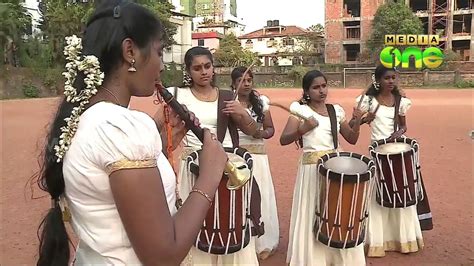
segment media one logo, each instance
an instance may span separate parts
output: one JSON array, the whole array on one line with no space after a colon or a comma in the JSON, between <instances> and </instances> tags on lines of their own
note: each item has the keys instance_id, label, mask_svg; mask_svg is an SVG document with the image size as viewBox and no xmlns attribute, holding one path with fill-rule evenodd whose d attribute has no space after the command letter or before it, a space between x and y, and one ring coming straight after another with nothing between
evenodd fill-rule
<instances>
[{"instance_id":1,"label":"media one logo","mask_svg":"<svg viewBox=\"0 0 474 266\"><path fill-rule=\"evenodd\" d=\"M410 64L410 58L413 57L415 61L415 69L422 69L423 65L428 68L433 69L438 67L443 63L444 55L441 49L432 45L439 45L439 35L385 35L384 42L386 47L380 52L380 61L386 68L397 67L401 64L401 68L409 68ZM395 46L409 46L401 52L398 48L394 47ZM419 46L430 46L423 50Z\"/></svg>"}]
</instances>

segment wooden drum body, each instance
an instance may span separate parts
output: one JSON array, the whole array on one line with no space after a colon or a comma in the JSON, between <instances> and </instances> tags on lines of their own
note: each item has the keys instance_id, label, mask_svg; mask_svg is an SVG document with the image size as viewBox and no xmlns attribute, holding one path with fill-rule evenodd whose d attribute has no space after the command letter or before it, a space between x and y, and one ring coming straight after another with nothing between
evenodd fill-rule
<instances>
[{"instance_id":1,"label":"wooden drum body","mask_svg":"<svg viewBox=\"0 0 474 266\"><path fill-rule=\"evenodd\" d=\"M195 246L202 251L213 254L224 255L234 253L244 248L249 244L251 236L250 211L250 203L253 181L253 176L242 188L235 190L229 190L227 187L228 175L224 173L213 202L204 221L201 229L196 240ZM230 161L241 171L248 171L251 176L253 163L251 155L244 148L225 148ZM187 158L187 162L190 170L194 175L196 179L200 171L198 163L200 151L194 151Z\"/></svg>"},{"instance_id":2,"label":"wooden drum body","mask_svg":"<svg viewBox=\"0 0 474 266\"><path fill-rule=\"evenodd\" d=\"M421 200L422 192L421 179L419 179L419 144L414 140L402 137L392 141L385 140L381 140L373 143L369 148L370 153L377 167L376 190L376 200L382 206L389 208L405 208L416 204Z\"/></svg>"},{"instance_id":3,"label":"wooden drum body","mask_svg":"<svg viewBox=\"0 0 474 266\"><path fill-rule=\"evenodd\" d=\"M316 198L316 219L313 231L317 240L330 247L342 249L355 247L363 242L365 238L365 231L368 214L368 206L373 178L375 174L375 166L373 162L370 158L355 153L343 152L337 152L324 155L319 160L318 165L319 197Z\"/></svg>"}]
</instances>

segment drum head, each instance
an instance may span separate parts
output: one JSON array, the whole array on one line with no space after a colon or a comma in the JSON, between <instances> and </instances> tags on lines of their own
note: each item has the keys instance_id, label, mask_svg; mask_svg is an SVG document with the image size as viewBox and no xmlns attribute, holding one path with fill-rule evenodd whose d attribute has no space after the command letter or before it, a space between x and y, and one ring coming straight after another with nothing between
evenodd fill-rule
<instances>
[{"instance_id":1,"label":"drum head","mask_svg":"<svg viewBox=\"0 0 474 266\"><path fill-rule=\"evenodd\" d=\"M358 174L362 174L367 172L369 168L368 169L368 165L361 160L360 159L344 156L340 156L338 157L334 157L329 159L324 163L324 167L329 170L336 173L343 174L352 174L350 175Z\"/></svg>"},{"instance_id":2,"label":"drum head","mask_svg":"<svg viewBox=\"0 0 474 266\"><path fill-rule=\"evenodd\" d=\"M383 155L393 154L397 154L406 152L410 150L411 150L411 146L409 144L403 143L386 143L388 144L379 145L379 146L375 148L375 152L376 152Z\"/></svg>"}]
</instances>

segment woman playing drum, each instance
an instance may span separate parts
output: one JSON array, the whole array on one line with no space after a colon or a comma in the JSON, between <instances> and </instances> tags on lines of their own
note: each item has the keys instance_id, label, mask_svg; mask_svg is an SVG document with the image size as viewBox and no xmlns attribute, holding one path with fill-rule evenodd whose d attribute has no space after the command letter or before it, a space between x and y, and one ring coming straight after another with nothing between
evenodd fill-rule
<instances>
[{"instance_id":1,"label":"woman playing drum","mask_svg":"<svg viewBox=\"0 0 474 266\"><path fill-rule=\"evenodd\" d=\"M320 196L317 190L317 163L319 158L324 155L339 150L339 145L335 137L338 131L351 144L356 143L359 135L359 124L351 128L345 118L345 113L341 105L325 105L328 92L326 77L320 71L314 70L307 73L303 78L303 98L298 102L293 102L290 109L300 116L290 115L280 140L281 145L287 145L297 141L303 149L303 154L300 160L293 197L287 262L291 265L339 265L343 264L350 265L365 265L364 249L362 245L349 249L340 249L329 247L321 243L314 237L313 228L315 221L315 202ZM358 119L362 118L363 113L355 109L354 116ZM303 122L299 116L309 117Z\"/></svg>"},{"instance_id":2,"label":"woman playing drum","mask_svg":"<svg viewBox=\"0 0 474 266\"><path fill-rule=\"evenodd\" d=\"M240 83L242 84L238 93L238 100L242 105L258 124L259 128L254 136L245 134L239 130L239 136L240 146L246 149L252 154L253 162L253 173L261 192L261 198L262 220L265 224L265 234L256 240L256 245L257 253L260 259L265 259L275 251L279 242L279 225L274 187L268 159L265 149L264 139L270 139L274 134L274 130L273 123L269 107L269 99L263 95L259 95L257 91L253 88L253 76L252 72L244 67L236 67L231 74L233 91L237 88Z\"/></svg>"},{"instance_id":3,"label":"woman playing drum","mask_svg":"<svg viewBox=\"0 0 474 266\"><path fill-rule=\"evenodd\" d=\"M38 181L41 188L51 194L52 206L42 223L40 241L38 265L70 265L69 239L66 230L65 221L70 221L79 242L74 262L79 265L178 265L186 255L195 240L221 178L227 155L220 144L209 132L205 133L204 150L205 162L201 170L201 177L195 185L194 191L180 210L176 211L174 193L175 175L163 152L159 125L164 121L162 115L155 121L145 113L127 109L131 96L146 97L153 95L156 81L160 79L160 73L163 69L162 58L162 41L164 29L160 21L151 13L139 5L125 1L112 0L103 2L90 17L82 40L74 36L68 38L65 51L67 55L65 96L60 105L50 129L43 155L43 162ZM178 142L186 132L181 122L173 115L171 120Z\"/></svg>"},{"instance_id":4,"label":"woman playing drum","mask_svg":"<svg viewBox=\"0 0 474 266\"><path fill-rule=\"evenodd\" d=\"M392 141L403 136L407 130L406 115L412 104L409 99L401 95L396 83L396 70L391 68L386 68L380 65L376 69L373 78L373 83L365 93L356 99L356 103L360 109L368 112L367 116L363 118L361 122L369 124L371 129L371 141L379 141L383 140ZM393 208L381 206L380 202L377 204L377 199L374 195L369 212L368 231L366 242L369 257L381 257L385 256L385 251L397 251L403 253L407 253L416 252L422 249L424 245L416 205ZM350 123L356 123L354 120ZM399 106L398 110L395 106Z\"/></svg>"},{"instance_id":5,"label":"woman playing drum","mask_svg":"<svg viewBox=\"0 0 474 266\"><path fill-rule=\"evenodd\" d=\"M238 101L234 101L232 92L221 90L214 85L214 81L215 77L212 54L209 50L203 47L193 47L185 53L185 87L179 88L171 87L167 89L180 103L185 105L188 109L194 113L199 120L203 128L208 128L212 133L217 134L218 139L222 142L224 147L229 148L237 146L233 134L234 131L238 141L238 131L228 130L228 126L224 124L224 119L246 134L253 135L257 132L257 124ZM255 252L255 239L253 236L249 244L242 249L236 252L229 254L216 254L212 252L206 252L196 247L191 248L190 257L194 265L250 264L255 265L259 263ZM194 178L188 163L189 155L196 151L201 149L202 143L193 132L188 132L183 142L184 146L181 156L179 171L179 196L185 200L191 189Z\"/></svg>"}]
</instances>

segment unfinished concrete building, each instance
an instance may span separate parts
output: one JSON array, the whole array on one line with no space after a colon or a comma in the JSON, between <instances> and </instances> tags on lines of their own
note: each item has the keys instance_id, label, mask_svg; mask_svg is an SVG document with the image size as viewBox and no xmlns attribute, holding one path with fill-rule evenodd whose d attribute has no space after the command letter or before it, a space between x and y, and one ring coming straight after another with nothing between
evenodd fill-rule
<instances>
[{"instance_id":1,"label":"unfinished concrete building","mask_svg":"<svg viewBox=\"0 0 474 266\"><path fill-rule=\"evenodd\" d=\"M325 0L326 4L326 15L325 20L326 36L325 63L344 64L359 63L359 53L365 49L364 45L370 36L371 32L371 25L375 14L378 7L387 1L398 1L396 0ZM452 50L460 55L461 60L468 61L474 61L474 0L397 0L404 1L421 20L424 27L424 34L436 34L440 36L440 47L446 50Z\"/></svg>"}]
</instances>

